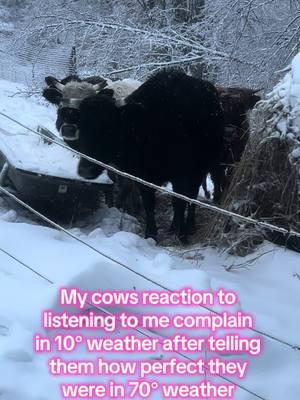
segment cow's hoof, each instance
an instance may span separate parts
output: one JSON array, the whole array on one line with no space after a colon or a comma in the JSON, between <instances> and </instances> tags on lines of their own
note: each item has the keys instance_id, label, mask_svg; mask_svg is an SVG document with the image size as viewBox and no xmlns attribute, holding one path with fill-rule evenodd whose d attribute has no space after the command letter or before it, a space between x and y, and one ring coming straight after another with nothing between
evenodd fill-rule
<instances>
[{"instance_id":1,"label":"cow's hoof","mask_svg":"<svg viewBox=\"0 0 300 400\"><path fill-rule=\"evenodd\" d=\"M146 231L145 234L145 239L151 238L152 239L156 241L157 241L157 231Z\"/></svg>"},{"instance_id":2,"label":"cow's hoof","mask_svg":"<svg viewBox=\"0 0 300 400\"><path fill-rule=\"evenodd\" d=\"M155 234L151 235L145 235L145 239L151 239L155 242L157 243L157 235L153 235Z\"/></svg>"}]
</instances>

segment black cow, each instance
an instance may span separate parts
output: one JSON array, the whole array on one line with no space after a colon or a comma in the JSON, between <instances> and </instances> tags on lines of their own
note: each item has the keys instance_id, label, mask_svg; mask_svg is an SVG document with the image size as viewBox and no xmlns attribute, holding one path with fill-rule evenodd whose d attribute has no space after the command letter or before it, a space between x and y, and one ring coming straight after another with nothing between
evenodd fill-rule
<instances>
[{"instance_id":1,"label":"black cow","mask_svg":"<svg viewBox=\"0 0 300 400\"><path fill-rule=\"evenodd\" d=\"M76 75L70 75L60 80L52 76L47 76L45 79L47 86L43 91L43 97L52 104L59 106L62 99L62 90L65 84L72 82L86 82L97 86L97 91L99 88L98 84L100 83L101 93L112 96L118 101L122 101L122 98L127 96L137 88L138 81L130 82L126 80L109 81L99 76L91 76L83 79ZM114 189L116 200L116 206L124 211L134 215L140 213L140 206L139 191L134 182L108 171L108 174L114 183ZM76 142L65 140L66 143L71 147L76 149ZM59 130L61 125L61 124L58 119L57 124Z\"/></svg>"},{"instance_id":2,"label":"black cow","mask_svg":"<svg viewBox=\"0 0 300 400\"><path fill-rule=\"evenodd\" d=\"M160 185L167 181L171 182L175 191L192 198L197 197L199 187L204 177L213 166L218 165L222 157L223 147L224 124L223 115L217 90L211 83L193 78L181 72L163 70L152 76L126 99L123 106L118 105L112 97L105 94L97 94L98 86L82 87L83 83L78 83L76 93L76 84L72 83L57 87L62 93L58 113L57 126L66 140L70 140L73 147L90 156L109 164L117 165L120 169L150 182ZM194 224L194 207L190 206L186 222L184 222L186 203L175 198L173 199L174 214L172 226L180 239L184 240ZM155 191L143 185L139 185L146 214L146 237L156 237L157 229L154 215L155 201ZM79 175L87 179L94 179L102 172L102 168L81 158L78 169ZM91 93L93 87L95 93Z\"/></svg>"}]
</instances>

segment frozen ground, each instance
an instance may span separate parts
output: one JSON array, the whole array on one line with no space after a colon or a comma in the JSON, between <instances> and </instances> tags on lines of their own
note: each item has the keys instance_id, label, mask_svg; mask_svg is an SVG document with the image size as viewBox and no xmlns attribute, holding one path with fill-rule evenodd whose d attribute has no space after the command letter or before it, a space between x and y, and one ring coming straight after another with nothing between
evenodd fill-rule
<instances>
[{"instance_id":1,"label":"frozen ground","mask_svg":"<svg viewBox=\"0 0 300 400\"><path fill-rule=\"evenodd\" d=\"M0 205L0 264L0 400L57 400L61 398L58 389L59 379L49 376L46 366L46 357L33 353L32 339L35 332L42 332L40 325L40 312L50 307L57 309L57 289L62 286L78 287L91 290L118 289L144 289L153 288L152 284L58 231L31 223L17 212L8 210L3 201ZM238 309L253 313L258 329L283 339L291 344L300 345L300 255L269 244L264 244L256 254L243 259L219 254L213 249L184 249L196 252L195 261L188 260L188 254L181 255L179 250L161 248L152 241L143 239L137 235L141 230L134 218L126 217L125 223L127 232L120 231L120 213L115 209L99 211L82 229L78 227L71 231L98 250L131 267L135 270L172 289L177 289L188 286L199 290L224 288L237 291L240 299ZM265 337L263 355L251 360L251 366L246 380L240 383L265 399L272 400L294 400L300 398L299 370L300 366L300 352ZM54 132L55 109L46 107L35 100L10 96L15 89L13 84L1 80L0 109L35 129L38 121ZM40 167L40 161L44 158L46 165L54 164L58 171L65 168L66 156L54 147L43 144L0 116L0 126L7 131L22 134L8 140L26 140L26 149L29 159L24 155L22 145L18 148L14 147L16 158L23 154L19 161ZM49 284L8 256L3 250L12 254L26 264L53 281L54 285ZM256 397L239 389L236 394L237 400L252 400ZM76 355L79 359L92 357L80 347ZM176 382L195 382L195 378L175 377ZM67 173L74 173L75 167L70 157ZM39 159L36 151L39 147L47 149ZM0 134L6 144L8 139ZM73 382L78 382L78 378L73 378Z\"/></svg>"}]
</instances>

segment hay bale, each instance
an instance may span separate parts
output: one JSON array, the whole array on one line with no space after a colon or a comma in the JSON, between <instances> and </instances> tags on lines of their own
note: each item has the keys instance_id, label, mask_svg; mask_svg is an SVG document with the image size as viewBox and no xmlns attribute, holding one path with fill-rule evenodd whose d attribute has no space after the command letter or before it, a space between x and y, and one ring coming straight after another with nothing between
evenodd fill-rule
<instances>
[{"instance_id":1,"label":"hay bale","mask_svg":"<svg viewBox=\"0 0 300 400\"><path fill-rule=\"evenodd\" d=\"M300 79L298 71L300 67L300 53L293 61L289 72L267 97L267 99L258 103L251 115L250 122L250 137L241 161L236 169L226 196L223 200L222 207L235 212L288 229L300 232L300 111ZM209 240L215 243L217 241L219 246L224 246L232 253L244 255L254 250L256 246L262 242L264 238L286 245L300 251L300 239L285 237L281 234L265 230L232 218L215 216L212 220L207 233Z\"/></svg>"}]
</instances>

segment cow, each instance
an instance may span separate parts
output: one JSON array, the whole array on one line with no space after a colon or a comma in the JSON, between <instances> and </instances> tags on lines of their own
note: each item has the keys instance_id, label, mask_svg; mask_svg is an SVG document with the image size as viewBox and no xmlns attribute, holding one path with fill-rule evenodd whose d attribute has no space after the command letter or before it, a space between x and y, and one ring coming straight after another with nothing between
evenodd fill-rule
<instances>
[{"instance_id":1,"label":"cow","mask_svg":"<svg viewBox=\"0 0 300 400\"><path fill-rule=\"evenodd\" d=\"M92 85L85 82L70 82L62 87L61 83L55 87L61 92L61 98L56 125L65 140L69 141L82 153L108 164L113 164L122 170L159 186L166 182L171 182L174 191L195 199L203 178L215 165L219 165L224 147L224 118L217 89L210 82L194 78L175 70L163 70L153 75L137 89L124 99L124 104L119 104L113 97L102 91L98 84ZM174 213L172 227L180 240L186 241L188 233L194 228L194 206L189 206L187 217L185 222L186 202L173 197ZM141 184L139 187L146 216L145 237L157 238L157 228L155 218L155 190ZM85 179L95 179L104 170L100 166L81 158L78 168L78 174Z\"/></svg>"},{"instance_id":2,"label":"cow","mask_svg":"<svg viewBox=\"0 0 300 400\"><path fill-rule=\"evenodd\" d=\"M223 109L225 122L225 134L224 139L225 147L224 158L221 165L213 168L210 172L214 188L214 202L219 203L222 194L228 186L233 172L236 165L241 159L243 153L249 137L249 122L247 116L249 111L254 108L257 102L262 98L257 94L260 90L237 87L218 87L217 89L220 97L221 105ZM206 198L210 199L210 194L207 189L205 176L202 185Z\"/></svg>"}]
</instances>

